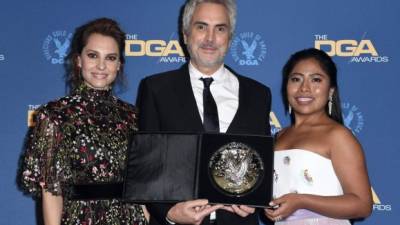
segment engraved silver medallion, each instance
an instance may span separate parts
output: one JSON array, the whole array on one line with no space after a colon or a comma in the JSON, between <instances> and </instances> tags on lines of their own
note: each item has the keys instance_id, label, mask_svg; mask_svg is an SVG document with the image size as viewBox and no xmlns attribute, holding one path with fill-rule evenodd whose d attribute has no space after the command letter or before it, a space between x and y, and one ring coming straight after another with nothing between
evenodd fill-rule
<instances>
[{"instance_id":1,"label":"engraved silver medallion","mask_svg":"<svg viewBox=\"0 0 400 225\"><path fill-rule=\"evenodd\" d=\"M214 153L210 159L209 164L209 173L216 186L229 194L240 195L250 191L255 187L263 175L264 170L264 166L260 156L256 151L247 145L239 142L232 142L223 146Z\"/></svg>"}]
</instances>

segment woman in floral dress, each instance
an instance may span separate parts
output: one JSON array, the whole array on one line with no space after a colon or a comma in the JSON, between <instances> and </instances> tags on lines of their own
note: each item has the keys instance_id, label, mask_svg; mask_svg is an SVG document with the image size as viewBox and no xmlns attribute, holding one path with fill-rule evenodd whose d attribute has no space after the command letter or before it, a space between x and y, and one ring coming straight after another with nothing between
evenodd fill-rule
<instances>
[{"instance_id":1,"label":"woman in floral dress","mask_svg":"<svg viewBox=\"0 0 400 225\"><path fill-rule=\"evenodd\" d=\"M118 186L123 180L128 139L129 135L136 130L135 107L120 100L113 95L112 88L116 80L121 79L123 75L125 39L125 34L114 20L102 18L90 22L78 28L73 37L70 51L67 57L68 79L71 91L69 95L48 103L38 109L36 125L29 139L28 146L24 159L22 182L25 189L36 196L42 196L43 216L46 225L61 224L113 224L117 225L128 224L142 225L147 224L142 206L120 202L118 191L111 189L105 193L114 197L97 196L93 199L77 199L72 196L76 195L85 197L85 193L79 193L79 185L91 185L90 194L107 190L107 184Z\"/></svg>"}]
</instances>

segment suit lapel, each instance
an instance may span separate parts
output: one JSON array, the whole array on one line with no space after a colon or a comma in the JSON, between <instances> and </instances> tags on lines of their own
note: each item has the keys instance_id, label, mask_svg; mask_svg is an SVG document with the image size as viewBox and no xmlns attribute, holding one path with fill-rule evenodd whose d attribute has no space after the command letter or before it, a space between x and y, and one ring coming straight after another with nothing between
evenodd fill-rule
<instances>
[{"instance_id":1,"label":"suit lapel","mask_svg":"<svg viewBox=\"0 0 400 225\"><path fill-rule=\"evenodd\" d=\"M180 110L184 113L183 119L185 119L184 123L191 127L197 131L203 131L203 127L200 115L197 106L190 80L189 72L187 63L178 70L178 72L174 85L174 90L177 98L181 106Z\"/></svg>"}]
</instances>

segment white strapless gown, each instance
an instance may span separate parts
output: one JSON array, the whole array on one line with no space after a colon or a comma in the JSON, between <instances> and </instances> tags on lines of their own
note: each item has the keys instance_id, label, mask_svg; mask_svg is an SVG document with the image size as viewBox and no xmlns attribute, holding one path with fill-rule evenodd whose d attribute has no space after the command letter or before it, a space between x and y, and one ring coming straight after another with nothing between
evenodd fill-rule
<instances>
[{"instance_id":1,"label":"white strapless gown","mask_svg":"<svg viewBox=\"0 0 400 225\"><path fill-rule=\"evenodd\" d=\"M339 181L334 171L331 160L316 153L310 151L299 149L287 150L275 151L274 164L274 177L273 196L276 198L288 193L292 193L311 194L325 196L337 196L343 194L343 190ZM298 210L287 218L281 221L274 223L278 225L351 225L348 220L335 219L323 216L305 209Z\"/></svg>"}]
</instances>

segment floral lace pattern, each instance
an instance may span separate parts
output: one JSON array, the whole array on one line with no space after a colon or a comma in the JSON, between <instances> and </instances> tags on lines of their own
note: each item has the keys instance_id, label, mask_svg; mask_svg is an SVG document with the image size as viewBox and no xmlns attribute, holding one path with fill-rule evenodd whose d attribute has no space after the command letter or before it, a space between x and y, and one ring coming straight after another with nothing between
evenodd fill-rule
<instances>
[{"instance_id":1,"label":"floral lace pattern","mask_svg":"<svg viewBox=\"0 0 400 225\"><path fill-rule=\"evenodd\" d=\"M111 90L95 90L82 85L80 88L70 95L44 105L38 110L36 124L29 138L22 171L22 185L25 190L39 197L43 188L55 195L63 195L63 207L62 224L146 224L143 212L139 205L123 203L117 199L103 200L80 201L68 199L69 187L74 184L84 184L108 182L122 182L124 174L128 138L136 129L136 116L134 107L113 96Z\"/></svg>"}]
</instances>

